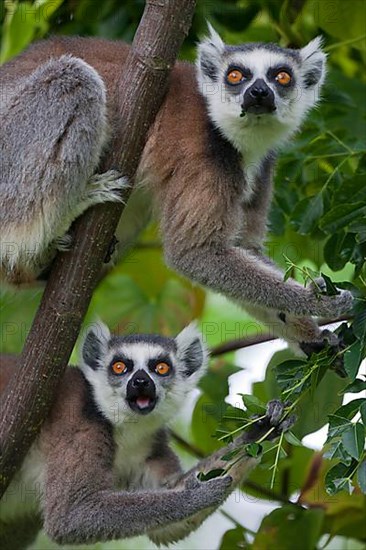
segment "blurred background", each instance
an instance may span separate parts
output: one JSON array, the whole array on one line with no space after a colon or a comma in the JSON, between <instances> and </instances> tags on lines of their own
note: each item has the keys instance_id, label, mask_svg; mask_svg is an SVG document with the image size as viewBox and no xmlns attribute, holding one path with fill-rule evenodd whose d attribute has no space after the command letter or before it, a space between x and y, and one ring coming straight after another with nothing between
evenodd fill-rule
<instances>
[{"instance_id":1,"label":"blurred background","mask_svg":"<svg viewBox=\"0 0 366 550\"><path fill-rule=\"evenodd\" d=\"M267 252L282 268L301 281L301 270L304 266L324 273L337 282L352 282L360 296L365 296L366 216L366 151L365 128L366 102L366 3L361 0L198 0L192 27L180 54L181 59L194 61L195 44L206 33L208 20L227 43L234 44L250 41L276 42L283 46L299 48L321 33L328 56L329 70L321 104L311 113L298 136L282 150L276 173L276 188L270 216ZM194 534L175 546L182 549L280 548L362 548L366 537L364 498L357 486L351 496L344 491L331 495L325 493L324 476L331 464L329 460L319 461L317 450L325 444L327 415L342 405L345 382L329 372L313 395L303 402L295 432L302 444L287 443L274 486L270 487L272 458L269 450L262 466L253 473L243 492L238 492ZM164 266L158 229L155 223L148 222L150 204L145 197L135 194L123 215L118 236L123 253L122 259L97 287L84 325L99 317L116 332L157 332L172 336L193 319L198 319L206 341L212 349L230 340L237 349L249 338L257 339L268 333L268 329L246 315L244 311L219 296L196 287ZM227 403L243 408L240 394L252 394L264 403L281 393L273 374L273 367L293 356L283 343L276 341L225 353L218 348L212 359L209 373L172 428L175 434L174 445L186 467L195 461L197 452L207 454L220 445L215 434L220 429ZM32 41L55 34L97 36L131 42L144 8L143 0L48 0L28 1L4 0L1 4L1 63L21 52ZM0 291L1 353L20 353L42 293L42 287L15 293L7 288ZM288 500L300 495L313 514L287 525L281 546L266 538L265 525L286 523ZM99 549L141 549L154 547L145 537L131 540L94 545ZM59 548L41 534L32 549ZM358 330L365 334L366 316L360 312ZM71 360L77 363L77 348ZM267 516L274 509L279 516Z\"/></svg>"}]
</instances>

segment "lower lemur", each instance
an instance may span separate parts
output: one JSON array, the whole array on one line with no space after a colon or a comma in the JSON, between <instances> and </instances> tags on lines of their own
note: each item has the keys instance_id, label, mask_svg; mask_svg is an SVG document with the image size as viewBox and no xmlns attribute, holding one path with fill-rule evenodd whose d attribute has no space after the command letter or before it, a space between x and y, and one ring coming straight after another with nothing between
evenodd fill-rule
<instances>
[{"instance_id":1,"label":"lower lemur","mask_svg":"<svg viewBox=\"0 0 366 550\"><path fill-rule=\"evenodd\" d=\"M187 63L177 63L171 74L169 91L152 127L140 161L136 179L151 190L160 218L165 257L168 264L189 278L240 303L298 349L322 345L325 336L309 315L337 317L352 307L352 295L347 290L328 297L317 284L306 289L293 280L284 281L282 273L263 255L262 246L271 196L274 162L277 149L296 132L309 109L316 104L325 74L325 58L319 37L300 50L282 48L273 44L255 43L228 47L211 27L210 35L198 45L197 68ZM35 43L23 53L0 68L2 96L0 145L2 157L0 200L2 206L0 274L9 282L20 283L39 277L53 258L56 248L65 245L64 235L74 218L92 203L119 198L115 188L124 183L117 172L95 175L99 163L108 146L118 112L119 95L116 83L125 63L129 48L126 44L96 38L56 37Z\"/></svg>"},{"instance_id":2,"label":"lower lemur","mask_svg":"<svg viewBox=\"0 0 366 550\"><path fill-rule=\"evenodd\" d=\"M187 473L183 474L177 457L168 444L167 427L204 371L207 361L207 353L195 325L188 326L174 339L151 335L111 336L105 325L97 324L87 334L82 350L81 368L69 368L59 388L56 400L41 432L3 498L0 513L0 538L3 548L22 548L33 539L42 524L47 534L59 544L90 543L147 534L155 543L164 544L181 539L197 528L227 497L259 460L244 454L238 462L238 455L231 462L222 460L224 455L247 442L253 441L269 432L275 436L291 425L293 419L281 420L283 405L277 401L269 402L266 420L254 424L254 429L199 463ZM200 482L196 474L217 468L228 469L229 475ZM4 386L13 369L5 367L2 376Z\"/></svg>"}]
</instances>

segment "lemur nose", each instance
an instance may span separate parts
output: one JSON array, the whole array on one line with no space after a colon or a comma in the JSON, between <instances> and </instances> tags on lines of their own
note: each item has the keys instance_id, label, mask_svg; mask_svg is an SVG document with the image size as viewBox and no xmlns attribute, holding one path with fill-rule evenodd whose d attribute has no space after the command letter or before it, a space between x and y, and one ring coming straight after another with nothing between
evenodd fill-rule
<instances>
[{"instance_id":1,"label":"lemur nose","mask_svg":"<svg viewBox=\"0 0 366 550\"><path fill-rule=\"evenodd\" d=\"M139 378L137 377L132 380L132 386L135 388L140 388L145 387L149 385L149 380L146 378Z\"/></svg>"},{"instance_id":2,"label":"lemur nose","mask_svg":"<svg viewBox=\"0 0 366 550\"><path fill-rule=\"evenodd\" d=\"M256 85L258 86L253 86L250 90L250 95L254 98L264 98L268 96L269 94L269 89L267 86L265 87L262 85Z\"/></svg>"}]
</instances>

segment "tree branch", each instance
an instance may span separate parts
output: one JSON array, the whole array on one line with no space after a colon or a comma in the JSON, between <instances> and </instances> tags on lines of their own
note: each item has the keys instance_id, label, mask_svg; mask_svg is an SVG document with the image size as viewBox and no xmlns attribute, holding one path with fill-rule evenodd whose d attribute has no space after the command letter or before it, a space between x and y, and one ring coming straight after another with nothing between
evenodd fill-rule
<instances>
[{"instance_id":1,"label":"tree branch","mask_svg":"<svg viewBox=\"0 0 366 550\"><path fill-rule=\"evenodd\" d=\"M40 305L20 358L21 368L15 370L0 408L2 423L0 429L0 442L2 453L0 464L0 496L4 493L13 475L21 463L32 442L39 431L52 402L53 396L70 356L99 276L103 262L123 208L120 204L111 203L97 206L86 212L74 225L74 248L69 252L57 255ZM146 139L147 131L160 107L167 89L169 72L173 65L182 42L189 29L195 6L195 0L147 0L144 13L136 33L128 59L117 84L119 91L119 117L109 153L102 163L102 171L117 167L125 176L133 177ZM128 198L128 191L123 198Z\"/></svg>"}]
</instances>

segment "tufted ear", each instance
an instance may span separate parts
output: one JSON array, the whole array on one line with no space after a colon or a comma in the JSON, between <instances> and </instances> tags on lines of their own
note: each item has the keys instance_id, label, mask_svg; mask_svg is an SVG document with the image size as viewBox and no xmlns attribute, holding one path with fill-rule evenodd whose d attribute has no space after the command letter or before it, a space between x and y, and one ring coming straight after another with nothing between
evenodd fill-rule
<instances>
[{"instance_id":1,"label":"tufted ear","mask_svg":"<svg viewBox=\"0 0 366 550\"><path fill-rule=\"evenodd\" d=\"M300 52L302 63L303 80L307 89L317 85L321 85L324 80L326 72L326 55L322 50L323 37L318 36L301 49Z\"/></svg>"},{"instance_id":2,"label":"tufted ear","mask_svg":"<svg viewBox=\"0 0 366 550\"><path fill-rule=\"evenodd\" d=\"M195 322L193 322L181 331L175 339L177 347L177 356L179 360L184 366L184 376L189 377L200 370L202 375L208 363L208 352L202 340L202 336Z\"/></svg>"},{"instance_id":3,"label":"tufted ear","mask_svg":"<svg viewBox=\"0 0 366 550\"><path fill-rule=\"evenodd\" d=\"M219 35L209 23L208 24L209 35L199 42L197 52L197 68L204 80L207 78L213 81L216 81L218 76L218 72L225 47L224 43Z\"/></svg>"},{"instance_id":4,"label":"tufted ear","mask_svg":"<svg viewBox=\"0 0 366 550\"><path fill-rule=\"evenodd\" d=\"M108 349L108 344L111 336L108 327L101 322L96 322L87 333L82 346L82 360L85 365L95 370L100 366L103 357Z\"/></svg>"}]
</instances>

